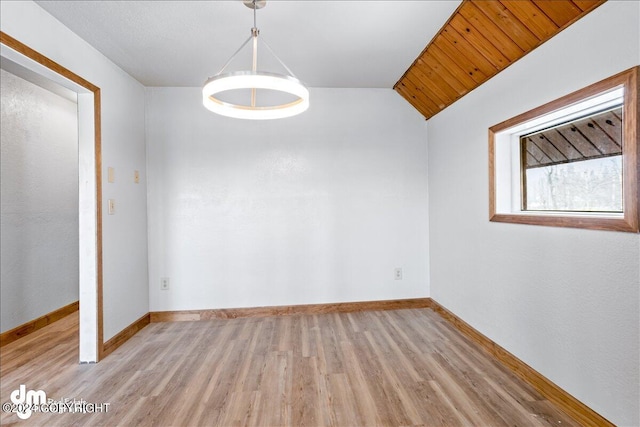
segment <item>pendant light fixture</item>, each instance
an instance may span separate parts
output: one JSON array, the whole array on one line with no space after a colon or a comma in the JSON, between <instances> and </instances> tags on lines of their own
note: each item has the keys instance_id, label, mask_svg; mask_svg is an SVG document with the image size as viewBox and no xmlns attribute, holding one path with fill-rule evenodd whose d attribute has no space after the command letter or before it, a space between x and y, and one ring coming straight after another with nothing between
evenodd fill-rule
<instances>
[{"instance_id":1,"label":"pendant light fixture","mask_svg":"<svg viewBox=\"0 0 640 427\"><path fill-rule=\"evenodd\" d=\"M254 24L251 30L251 35L229 59L218 73L206 81L203 88L203 106L215 113L234 118L249 119L273 119L289 117L304 112L309 106L309 91L294 75L273 51L263 38L259 38L259 31L256 24L256 10L263 8L266 4L266 0L242 0L245 5L253 10ZM258 66L258 53L259 41L284 69L289 74L282 74L260 70ZM224 72L240 52L249 42L252 42L252 70L228 72ZM238 91L229 99L223 99L225 91L228 95Z\"/></svg>"}]
</instances>

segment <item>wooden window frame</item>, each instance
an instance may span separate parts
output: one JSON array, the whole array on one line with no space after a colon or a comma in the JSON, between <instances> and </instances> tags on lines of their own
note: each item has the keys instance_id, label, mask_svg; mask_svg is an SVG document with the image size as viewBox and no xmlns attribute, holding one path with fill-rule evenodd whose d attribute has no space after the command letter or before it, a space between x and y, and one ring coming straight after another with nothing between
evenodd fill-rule
<instances>
[{"instance_id":1,"label":"wooden window frame","mask_svg":"<svg viewBox=\"0 0 640 427\"><path fill-rule=\"evenodd\" d=\"M489 221L523 224L603 230L639 233L640 215L639 201L640 197L640 187L637 180L640 175L640 164L639 149L640 121L638 117L640 109L640 97L638 81L640 66L636 66L627 70L498 124L489 128ZM609 90L620 86L624 87L623 148L623 213L621 217L611 217L605 214L574 215L563 212L559 213L543 213L535 211L523 211L515 213L497 213L496 206L497 185L495 156L496 150L496 135L511 128L539 117L562 109Z\"/></svg>"}]
</instances>

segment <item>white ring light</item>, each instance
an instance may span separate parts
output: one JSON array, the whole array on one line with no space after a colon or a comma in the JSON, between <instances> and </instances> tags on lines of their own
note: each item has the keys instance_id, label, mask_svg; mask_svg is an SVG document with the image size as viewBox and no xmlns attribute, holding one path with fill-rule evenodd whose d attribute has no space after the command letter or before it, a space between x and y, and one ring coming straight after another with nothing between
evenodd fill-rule
<instances>
[{"instance_id":1,"label":"white ring light","mask_svg":"<svg viewBox=\"0 0 640 427\"><path fill-rule=\"evenodd\" d=\"M229 117L244 119L274 119L290 117L301 113L307 110L309 106L309 91L297 78L280 74L256 71L240 71L215 76L208 79L203 88L203 105L212 112ZM225 91L238 89L268 89L286 93L298 97L295 101L285 104L261 107L248 105L229 103L216 98L216 94Z\"/></svg>"}]
</instances>

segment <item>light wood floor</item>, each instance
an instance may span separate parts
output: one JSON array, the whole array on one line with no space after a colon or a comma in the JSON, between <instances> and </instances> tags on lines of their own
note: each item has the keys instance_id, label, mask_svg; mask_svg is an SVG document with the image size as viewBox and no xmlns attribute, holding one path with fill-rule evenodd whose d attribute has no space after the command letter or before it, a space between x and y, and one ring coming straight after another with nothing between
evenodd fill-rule
<instances>
[{"instance_id":1,"label":"light wood floor","mask_svg":"<svg viewBox=\"0 0 640 427\"><path fill-rule=\"evenodd\" d=\"M18 420L15 414L1 413L1 424L32 425L116 425L297 426L576 426L574 422L466 339L430 309L403 310L169 323L152 323L97 365L78 365L77 313L0 349L0 393L2 402L10 402L10 392L23 383L29 389L43 389L53 399L80 398L92 403L110 402L110 412L91 414L33 414L27 421Z\"/></svg>"}]
</instances>

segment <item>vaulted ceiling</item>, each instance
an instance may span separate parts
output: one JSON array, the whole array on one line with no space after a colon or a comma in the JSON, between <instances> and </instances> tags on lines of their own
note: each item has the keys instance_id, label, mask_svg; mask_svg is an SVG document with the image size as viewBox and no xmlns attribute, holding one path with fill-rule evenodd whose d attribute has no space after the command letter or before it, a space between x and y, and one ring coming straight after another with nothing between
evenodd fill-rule
<instances>
[{"instance_id":1,"label":"vaulted ceiling","mask_svg":"<svg viewBox=\"0 0 640 427\"><path fill-rule=\"evenodd\" d=\"M300 80L312 87L391 88L397 80L460 4L459 0L434 1L378 0L312 0L296 1L268 0L265 8L257 10L257 24L261 36ZM173 0L137 1L37 0L39 5L145 86L198 87L218 71L247 38L253 25L252 11L239 0L215 0L205 1ZM272 59L269 55L259 55L259 61ZM237 59L251 61L249 55ZM268 70L269 64L259 63Z\"/></svg>"},{"instance_id":2,"label":"vaulted ceiling","mask_svg":"<svg viewBox=\"0 0 640 427\"><path fill-rule=\"evenodd\" d=\"M393 87L399 93L428 119L504 69L606 1L604 0L465 0Z\"/></svg>"},{"instance_id":3,"label":"vaulted ceiling","mask_svg":"<svg viewBox=\"0 0 640 427\"><path fill-rule=\"evenodd\" d=\"M271 0L257 15L261 35L296 75L310 87L392 87L428 119L603 3L606 0L494 0L366 1L362 0L284 1ZM127 72L146 86L199 86L219 69L247 37L253 22L252 12L239 0L217 1L85 1L39 0L38 4Z\"/></svg>"}]
</instances>

